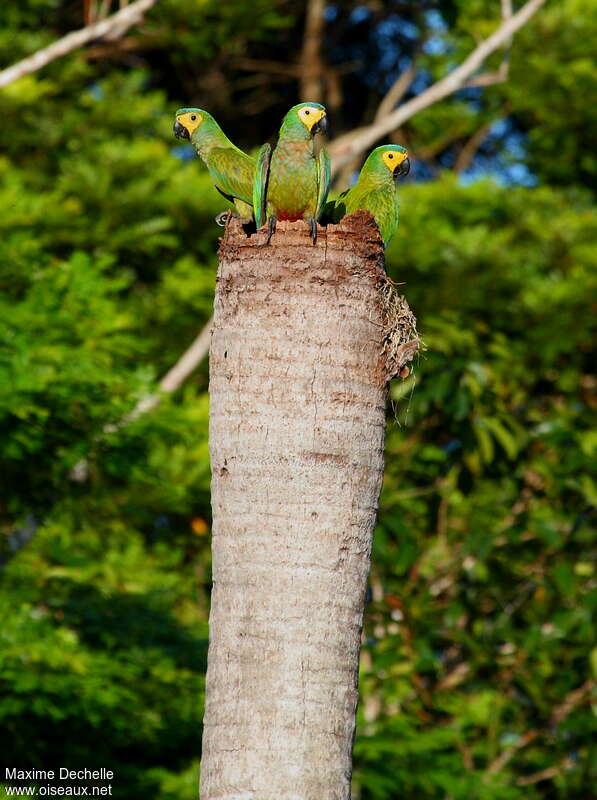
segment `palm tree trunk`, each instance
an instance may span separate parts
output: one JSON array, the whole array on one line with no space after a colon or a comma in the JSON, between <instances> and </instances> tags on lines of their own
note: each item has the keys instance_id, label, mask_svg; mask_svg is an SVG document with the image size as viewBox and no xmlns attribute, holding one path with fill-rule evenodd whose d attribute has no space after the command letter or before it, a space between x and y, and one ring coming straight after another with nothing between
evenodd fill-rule
<instances>
[{"instance_id":1,"label":"palm tree trunk","mask_svg":"<svg viewBox=\"0 0 597 800\"><path fill-rule=\"evenodd\" d=\"M317 246L313 246L304 223L280 223L269 248L261 231L248 238L238 222L229 223L221 247L210 358L210 446L212 466L213 548L213 583L201 777L201 800L345 800L349 799L361 629L372 536L382 478L387 378L411 358L417 343L402 346L398 361L388 359L388 341L397 337L388 327L388 289L379 234L369 214L359 212L336 226L321 228Z\"/></svg>"}]
</instances>

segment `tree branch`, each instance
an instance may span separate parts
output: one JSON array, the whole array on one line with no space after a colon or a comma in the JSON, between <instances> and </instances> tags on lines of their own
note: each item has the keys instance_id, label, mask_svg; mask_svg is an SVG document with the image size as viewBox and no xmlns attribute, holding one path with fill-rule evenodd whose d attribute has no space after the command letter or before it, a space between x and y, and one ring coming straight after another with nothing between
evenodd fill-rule
<instances>
[{"instance_id":1,"label":"tree branch","mask_svg":"<svg viewBox=\"0 0 597 800\"><path fill-rule=\"evenodd\" d=\"M569 757L565 757L559 765L553 766L532 774L518 778L516 781L516 785L521 786L526 786L546 780L550 780L555 777L563 771L572 768L575 764L574 760Z\"/></svg>"},{"instance_id":2,"label":"tree branch","mask_svg":"<svg viewBox=\"0 0 597 800\"><path fill-rule=\"evenodd\" d=\"M196 368L209 351L213 318L210 318L199 334L173 367L164 375L159 384L159 391L141 398L131 412L126 415L117 423L104 425L103 432L109 434L122 429L145 413L153 409L159 404L163 393L172 393L178 389L186 379ZM37 531L40 522L30 513L24 526L16 529L9 537L10 556L12 557L27 544ZM74 481L82 483L89 478L89 463L87 458L83 458L71 469L69 477ZM0 570L3 566L8 557L4 559L0 558Z\"/></svg>"},{"instance_id":3,"label":"tree branch","mask_svg":"<svg viewBox=\"0 0 597 800\"><path fill-rule=\"evenodd\" d=\"M245 70L273 74L277 74L295 78L299 78L300 65L295 63L287 63L264 59L260 59L245 57L235 59L234 64L237 68Z\"/></svg>"},{"instance_id":4,"label":"tree branch","mask_svg":"<svg viewBox=\"0 0 597 800\"><path fill-rule=\"evenodd\" d=\"M464 88L476 88L489 86L504 82L508 78L509 70L508 63L504 60L497 71L484 73L466 83Z\"/></svg>"},{"instance_id":5,"label":"tree branch","mask_svg":"<svg viewBox=\"0 0 597 800\"><path fill-rule=\"evenodd\" d=\"M503 22L493 34L479 44L462 63L445 77L383 118L371 124L340 137L331 143L329 147L330 155L334 156L333 172L337 172L351 157L364 151L382 137L401 125L417 113L460 89L465 87L467 82L483 63L487 57L501 47L545 4L546 0L528 0L526 4L515 14Z\"/></svg>"},{"instance_id":6,"label":"tree branch","mask_svg":"<svg viewBox=\"0 0 597 800\"><path fill-rule=\"evenodd\" d=\"M522 736L516 744L505 749L495 760L491 762L486 771L484 777L485 781L489 777L501 771L517 753L521 749L525 747L533 741L540 733L536 730L530 730Z\"/></svg>"},{"instance_id":7,"label":"tree branch","mask_svg":"<svg viewBox=\"0 0 597 800\"><path fill-rule=\"evenodd\" d=\"M378 121L392 111L407 90L415 76L417 71L413 57L413 62L401 73L383 98L377 110L374 121ZM355 155L344 163L342 170L338 173L334 172L335 180L334 185L341 186L347 184L352 173L358 169L359 163L359 155Z\"/></svg>"},{"instance_id":8,"label":"tree branch","mask_svg":"<svg viewBox=\"0 0 597 800\"><path fill-rule=\"evenodd\" d=\"M579 705L584 701L586 696L592 691L596 683L594 679L588 679L579 687L568 694L562 703L554 708L550 718L550 725L557 726Z\"/></svg>"},{"instance_id":9,"label":"tree branch","mask_svg":"<svg viewBox=\"0 0 597 800\"><path fill-rule=\"evenodd\" d=\"M549 727L552 728L558 725L578 706L582 703L595 686L595 680L589 679L579 687L568 694L562 703L554 708L550 716ZM517 743L507 748L493 761L489 765L485 773L484 780L502 770L516 754L520 750L535 740L541 731L537 729L533 729L524 734ZM537 782L553 775L541 776L541 773L536 773L531 780L525 780L523 784Z\"/></svg>"},{"instance_id":10,"label":"tree branch","mask_svg":"<svg viewBox=\"0 0 597 800\"><path fill-rule=\"evenodd\" d=\"M321 102L323 98L323 74L324 70L321 53L325 23L324 16L326 0L309 0L307 6L304 38L300 61L300 83L299 87L301 99L305 101Z\"/></svg>"},{"instance_id":11,"label":"tree branch","mask_svg":"<svg viewBox=\"0 0 597 800\"><path fill-rule=\"evenodd\" d=\"M495 120L493 120L482 125L465 143L459 153L454 166L454 171L458 174L462 173L469 167L475 156L482 142L486 139L490 132Z\"/></svg>"},{"instance_id":12,"label":"tree branch","mask_svg":"<svg viewBox=\"0 0 597 800\"><path fill-rule=\"evenodd\" d=\"M158 391L141 398L132 410L116 423L108 423L103 428L103 433L108 434L114 433L129 425L141 416L157 407L161 401L163 394L170 394L176 391L196 368L208 353L210 344L213 317L206 324L192 343L182 355L176 363L164 376L159 382ZM89 464L87 458L81 458L71 470L69 476L71 480L82 483L89 478Z\"/></svg>"},{"instance_id":13,"label":"tree branch","mask_svg":"<svg viewBox=\"0 0 597 800\"><path fill-rule=\"evenodd\" d=\"M104 426L104 432L110 433L125 427L143 414L153 409L159 405L163 394L170 394L176 391L196 368L208 353L210 344L213 318L210 318L198 335L172 368L168 371L160 381L158 387L158 391L140 399L131 412L126 415L117 423Z\"/></svg>"},{"instance_id":14,"label":"tree branch","mask_svg":"<svg viewBox=\"0 0 597 800\"><path fill-rule=\"evenodd\" d=\"M37 71L53 61L94 40L122 35L142 18L143 14L153 6L158 0L137 0L130 5L126 6L116 13L105 19L68 34L47 47L42 49L0 72L0 89L24 76Z\"/></svg>"},{"instance_id":15,"label":"tree branch","mask_svg":"<svg viewBox=\"0 0 597 800\"><path fill-rule=\"evenodd\" d=\"M377 110L374 120L376 122L388 115L400 101L414 79L417 71L414 58L413 61L398 77L382 100Z\"/></svg>"},{"instance_id":16,"label":"tree branch","mask_svg":"<svg viewBox=\"0 0 597 800\"><path fill-rule=\"evenodd\" d=\"M505 53L501 64L497 71L484 73L466 83L466 88L482 87L492 85L506 81L509 77L510 55L512 40L510 36L504 43ZM511 0L501 0L502 19L506 21L511 18L513 13Z\"/></svg>"}]
</instances>

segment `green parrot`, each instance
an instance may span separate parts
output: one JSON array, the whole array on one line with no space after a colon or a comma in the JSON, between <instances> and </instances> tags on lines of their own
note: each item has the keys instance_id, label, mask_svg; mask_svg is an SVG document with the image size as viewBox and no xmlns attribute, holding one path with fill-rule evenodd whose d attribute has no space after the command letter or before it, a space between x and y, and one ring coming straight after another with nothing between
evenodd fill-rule
<instances>
[{"instance_id":1,"label":"green parrot","mask_svg":"<svg viewBox=\"0 0 597 800\"><path fill-rule=\"evenodd\" d=\"M314 244L317 238L317 223L323 211L330 185L330 160L323 148L317 157L314 152L313 139L315 133L326 130L327 120L325 107L317 103L301 103L291 108L284 118L281 126L277 145L273 152L268 144L263 146L258 156L253 193L253 202L257 229L268 221L268 244L275 230L277 220L304 220L309 224Z\"/></svg>"},{"instance_id":2,"label":"green parrot","mask_svg":"<svg viewBox=\"0 0 597 800\"><path fill-rule=\"evenodd\" d=\"M363 166L356 184L337 198L334 204L328 204L326 211L332 218L334 222L338 222L346 215L359 210L367 210L372 214L380 230L385 248L398 228L399 212L399 202L395 184L396 177L408 175L410 168L407 150L400 145L386 144L378 147L371 152Z\"/></svg>"},{"instance_id":3,"label":"green parrot","mask_svg":"<svg viewBox=\"0 0 597 800\"><path fill-rule=\"evenodd\" d=\"M200 108L182 108L177 111L173 131L177 138L190 140L198 154L206 165L214 181L216 189L229 201L233 203L241 219L249 221L253 218L252 195L256 164L255 159L243 152L230 141L210 114ZM221 225L229 212L224 212L216 217L216 221Z\"/></svg>"}]
</instances>

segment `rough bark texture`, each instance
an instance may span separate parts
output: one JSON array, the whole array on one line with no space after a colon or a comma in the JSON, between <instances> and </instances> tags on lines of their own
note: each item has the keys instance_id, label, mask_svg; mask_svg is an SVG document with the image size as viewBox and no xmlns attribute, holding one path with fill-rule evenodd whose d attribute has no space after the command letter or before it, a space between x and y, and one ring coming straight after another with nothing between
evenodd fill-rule
<instances>
[{"instance_id":1,"label":"rough bark texture","mask_svg":"<svg viewBox=\"0 0 597 800\"><path fill-rule=\"evenodd\" d=\"M228 225L221 246L210 361L213 540L213 584L201 779L201 800L346 800L350 797L351 753L354 730L360 638L371 542L383 472L386 388L387 288L380 235L369 214L358 212L337 225L319 229L319 242L313 247L305 223L280 223L269 248L261 231L249 237L235 220Z\"/></svg>"}]
</instances>

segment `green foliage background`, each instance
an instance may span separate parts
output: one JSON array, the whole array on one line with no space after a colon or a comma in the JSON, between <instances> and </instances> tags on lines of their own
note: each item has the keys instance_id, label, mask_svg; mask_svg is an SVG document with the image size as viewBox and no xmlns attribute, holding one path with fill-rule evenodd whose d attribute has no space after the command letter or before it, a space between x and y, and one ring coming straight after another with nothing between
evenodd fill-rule
<instances>
[{"instance_id":1,"label":"green foliage background","mask_svg":"<svg viewBox=\"0 0 597 800\"><path fill-rule=\"evenodd\" d=\"M27 768L106 767L116 770L115 797L189 800L196 796L210 585L207 367L204 363L181 390L150 413L109 434L104 426L122 419L178 358L210 316L219 230L212 219L223 206L200 163L170 135L175 108L195 104L211 109L239 145L252 150L274 133L287 106L299 99L296 77L274 66L297 62L306 4L280 0L162 0L122 45L96 44L0 91L0 467L1 471L0 724L5 765ZM597 666L590 612L595 599L594 542L595 379L591 374L596 259L596 71L591 43L597 38L597 5L576 0L552 0L515 40L508 83L462 92L412 119L397 135L414 152L415 178L403 184L401 229L387 252L388 269L415 310L427 346L409 379L393 384L388 419L387 469L374 548L355 755L354 797L362 800L590 798L593 794L590 691ZM409 94L417 94L497 26L499 4L480 0L430 3L343 1L328 6L324 54L334 71L326 94L337 134L370 120L384 92L416 51L421 70ZM82 3L53 0L6 0L0 10L0 62L7 65L82 24ZM457 172L459 153L482 125L489 131L465 170ZM73 481L72 468L84 457L90 466L88 480Z\"/></svg>"}]
</instances>

